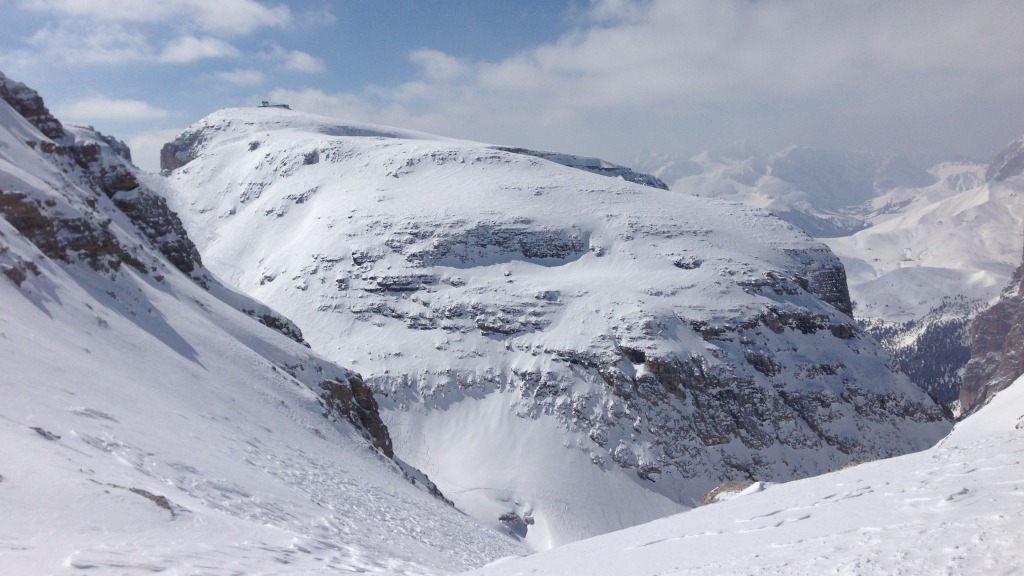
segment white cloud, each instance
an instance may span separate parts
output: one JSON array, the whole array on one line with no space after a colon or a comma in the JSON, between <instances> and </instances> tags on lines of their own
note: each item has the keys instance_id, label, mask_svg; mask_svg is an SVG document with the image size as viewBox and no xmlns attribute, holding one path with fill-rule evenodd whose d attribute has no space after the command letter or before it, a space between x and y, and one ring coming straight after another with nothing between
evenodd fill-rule
<instances>
[{"instance_id":1,"label":"white cloud","mask_svg":"<svg viewBox=\"0 0 1024 576\"><path fill-rule=\"evenodd\" d=\"M287 50L276 44L271 47L269 52L263 54L264 58L286 69L299 72L313 73L322 72L325 68L323 60L305 52L294 50Z\"/></svg>"},{"instance_id":2,"label":"white cloud","mask_svg":"<svg viewBox=\"0 0 1024 576\"><path fill-rule=\"evenodd\" d=\"M141 120L161 118L166 117L170 112L140 100L122 99L111 99L106 97L98 96L80 100L59 106L56 115L62 118L79 122L92 123L99 120Z\"/></svg>"},{"instance_id":3,"label":"white cloud","mask_svg":"<svg viewBox=\"0 0 1024 576\"><path fill-rule=\"evenodd\" d=\"M233 69L235 70L219 72L215 75L220 79L230 83L242 86L254 86L262 83L265 79L264 75L261 71L254 69Z\"/></svg>"},{"instance_id":4,"label":"white cloud","mask_svg":"<svg viewBox=\"0 0 1024 576\"><path fill-rule=\"evenodd\" d=\"M295 50L285 52L282 65L287 69L295 71L314 73L323 71L325 67L324 62L320 59L304 52Z\"/></svg>"},{"instance_id":5,"label":"white cloud","mask_svg":"<svg viewBox=\"0 0 1024 576\"><path fill-rule=\"evenodd\" d=\"M265 27L279 27L288 24L293 16L286 5L268 6L253 0L24 0L23 7L39 11L80 18L84 17L100 21L160 23L174 20L188 22L206 31L222 34L248 34Z\"/></svg>"},{"instance_id":6,"label":"white cloud","mask_svg":"<svg viewBox=\"0 0 1024 576\"><path fill-rule=\"evenodd\" d=\"M860 147L927 148L942 140L947 147L958 145L957 129L980 122L998 106L1007 118L1017 118L1024 107L1023 3L998 0L864 0L757 2L746 0L689 1L667 0L598 0L578 19L578 27L557 40L497 61L465 61L435 50L417 50L409 55L422 72L415 81L336 94L303 95L315 106L361 112L366 119L466 137L548 146L570 146L573 150L625 155L641 146L706 147L744 139L765 146L800 144Z\"/></svg>"},{"instance_id":7,"label":"white cloud","mask_svg":"<svg viewBox=\"0 0 1024 576\"><path fill-rule=\"evenodd\" d=\"M199 38L192 36L184 36L176 39L167 44L157 60L167 63L186 63L204 59L239 56L239 52L234 46L222 40L210 37Z\"/></svg>"},{"instance_id":8,"label":"white cloud","mask_svg":"<svg viewBox=\"0 0 1024 576\"><path fill-rule=\"evenodd\" d=\"M410 60L421 67L424 74L428 79L436 81L446 81L454 79L465 73L469 68L457 59L437 50L421 49L410 53Z\"/></svg>"},{"instance_id":9,"label":"white cloud","mask_svg":"<svg viewBox=\"0 0 1024 576\"><path fill-rule=\"evenodd\" d=\"M187 2L196 12L194 18L196 22L206 30L229 34L248 34L265 27L280 27L288 24L292 18L291 12L287 6L283 5L268 7L260 3L249 0L190 0Z\"/></svg>"},{"instance_id":10,"label":"white cloud","mask_svg":"<svg viewBox=\"0 0 1024 576\"><path fill-rule=\"evenodd\" d=\"M85 28L67 24L57 26L48 26L37 31L26 41L34 50L26 54L26 58L42 62L55 60L65 62L84 64L118 64L149 59L152 51L144 35L138 32L127 30L119 25L111 24Z\"/></svg>"}]
</instances>

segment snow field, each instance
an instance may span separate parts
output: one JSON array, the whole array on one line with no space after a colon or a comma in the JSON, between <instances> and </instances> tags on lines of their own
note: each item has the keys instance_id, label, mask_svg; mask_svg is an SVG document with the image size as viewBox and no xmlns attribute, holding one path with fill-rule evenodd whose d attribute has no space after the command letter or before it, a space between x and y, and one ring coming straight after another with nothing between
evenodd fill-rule
<instances>
[{"instance_id":1,"label":"snow field","mask_svg":"<svg viewBox=\"0 0 1024 576\"><path fill-rule=\"evenodd\" d=\"M530 574L655 575L778 575L787 576L884 574L903 575L928 574L1017 574L1024 566L1024 377L995 397L991 404L958 425L947 439L927 451L860 465L817 477L794 481L639 526L518 559L505 560L466 574L485 576L514 576Z\"/></svg>"}]
</instances>

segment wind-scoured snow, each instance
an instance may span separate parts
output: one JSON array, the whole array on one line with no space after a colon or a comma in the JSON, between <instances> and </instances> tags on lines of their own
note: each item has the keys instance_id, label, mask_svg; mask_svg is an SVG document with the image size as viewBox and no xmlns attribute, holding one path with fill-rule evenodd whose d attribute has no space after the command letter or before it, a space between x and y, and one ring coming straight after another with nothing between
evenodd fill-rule
<instances>
[{"instance_id":1,"label":"wind-scoured snow","mask_svg":"<svg viewBox=\"0 0 1024 576\"><path fill-rule=\"evenodd\" d=\"M120 153L113 147L93 147L89 129L68 130L54 143L0 99L0 447L0 574L313 574L327 571L391 574L440 574L467 569L522 550L511 537L482 527L428 492L421 474L414 485L400 462L389 459L327 403L318 385L331 380L343 386L358 376L321 358L300 343L255 321L237 309L270 310L205 276L206 290L171 264L153 242L172 239L143 231L114 202L132 200L100 190L97 178L108 177Z\"/></svg>"},{"instance_id":2,"label":"wind-scoured snow","mask_svg":"<svg viewBox=\"0 0 1024 576\"><path fill-rule=\"evenodd\" d=\"M169 175L147 179L182 216L207 265L234 287L283 311L297 322L314 349L359 372L375 388L399 456L426 472L461 509L542 549L681 511L722 481L743 478L775 481L828 471L855 459L875 458L928 447L949 428L931 401L888 367L888 357L853 326L842 265L823 245L762 210L642 186L479 144L346 123L278 109L233 109L216 112L190 128L164 149Z\"/></svg>"},{"instance_id":3,"label":"wind-scoured snow","mask_svg":"<svg viewBox=\"0 0 1024 576\"><path fill-rule=\"evenodd\" d=\"M658 521L522 558L505 560L469 573L478 576L515 576L531 574L585 574L596 576L629 574L633 576L734 575L793 576L887 574L948 574L952 575L1017 574L1024 565L1024 377L996 396L990 404L960 423L946 439L925 452L868 463L818 477L781 484Z\"/></svg>"}]
</instances>

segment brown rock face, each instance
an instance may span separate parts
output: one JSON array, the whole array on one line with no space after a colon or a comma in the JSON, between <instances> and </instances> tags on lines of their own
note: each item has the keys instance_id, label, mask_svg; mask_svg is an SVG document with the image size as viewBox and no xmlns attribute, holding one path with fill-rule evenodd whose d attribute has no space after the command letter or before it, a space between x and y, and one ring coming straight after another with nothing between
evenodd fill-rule
<instances>
[{"instance_id":1,"label":"brown rock face","mask_svg":"<svg viewBox=\"0 0 1024 576\"><path fill-rule=\"evenodd\" d=\"M328 417L331 412L341 415L358 429L383 453L390 458L394 457L392 442L386 426L380 417L377 403L371 391L357 374L352 374L345 383L335 380L327 380L321 383L322 392L321 397L328 407Z\"/></svg>"},{"instance_id":2,"label":"brown rock face","mask_svg":"<svg viewBox=\"0 0 1024 576\"><path fill-rule=\"evenodd\" d=\"M47 202L41 202L20 193L0 191L0 217L4 218L49 257L63 262L84 261L97 271L109 270L117 271L122 263L126 263L144 274L148 267L125 248L109 229L110 221L86 217L64 217Z\"/></svg>"},{"instance_id":3,"label":"brown rock face","mask_svg":"<svg viewBox=\"0 0 1024 576\"><path fill-rule=\"evenodd\" d=\"M13 81L0 73L0 97L14 108L19 114L38 128L43 134L52 139L57 140L63 138L65 134L63 126L48 110L39 94L22 83Z\"/></svg>"},{"instance_id":4,"label":"brown rock face","mask_svg":"<svg viewBox=\"0 0 1024 576\"><path fill-rule=\"evenodd\" d=\"M971 358L965 369L960 397L963 414L972 412L984 404L997 392L1007 387L1024 372L1024 262L1015 272L999 302L977 316L971 327Z\"/></svg>"},{"instance_id":5,"label":"brown rock face","mask_svg":"<svg viewBox=\"0 0 1024 576\"><path fill-rule=\"evenodd\" d=\"M197 149L203 144L204 134L201 130L193 130L182 133L174 141L164 144L160 153L160 166L161 170L174 170L183 166L195 159L197 153Z\"/></svg>"}]
</instances>

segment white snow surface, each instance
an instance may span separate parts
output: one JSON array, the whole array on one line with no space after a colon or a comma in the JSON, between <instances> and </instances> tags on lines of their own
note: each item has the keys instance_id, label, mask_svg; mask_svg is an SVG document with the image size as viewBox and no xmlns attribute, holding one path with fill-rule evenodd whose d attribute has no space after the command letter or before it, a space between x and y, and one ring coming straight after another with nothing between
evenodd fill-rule
<instances>
[{"instance_id":1,"label":"white snow surface","mask_svg":"<svg viewBox=\"0 0 1024 576\"><path fill-rule=\"evenodd\" d=\"M985 181L985 166L969 163L945 163L931 169L938 181L924 188L897 188L872 200L861 208L873 226L849 236L824 240L843 261L848 273L851 296L858 304L857 317L897 322L918 319L940 304L943 298L954 295L989 302L996 298L1019 263L1024 230L1024 179L1019 176L1002 181Z\"/></svg>"},{"instance_id":2,"label":"white snow surface","mask_svg":"<svg viewBox=\"0 0 1024 576\"><path fill-rule=\"evenodd\" d=\"M867 463L822 476L786 483L657 521L522 558L505 560L468 573L477 576L516 576L532 574L579 574L617 576L737 575L794 576L886 574L891 575L966 575L1019 574L1024 568L1024 381L1022 377L976 414L959 423L948 437L931 449L906 456Z\"/></svg>"},{"instance_id":3,"label":"white snow surface","mask_svg":"<svg viewBox=\"0 0 1024 576\"><path fill-rule=\"evenodd\" d=\"M747 352L774 355L785 375L776 385L796 393L813 391L837 398L851 381L866 392L893 393L898 402L931 403L903 377L893 375L874 342L860 335L842 341L825 330L772 332L755 327L766 308L813 315L832 327L848 326L851 318L796 286L795 279L838 267L838 260L822 245L765 212L724 201L657 190L472 143L270 109L230 109L212 114L182 134L189 162L166 177L149 178L182 217L207 266L233 286L294 318L315 350L360 372L376 390L399 455L428 474L461 509L492 526L504 525L534 549L543 549L672 514L700 501L700 495L748 464L774 481L832 470L857 456L823 443L800 417L779 422L763 449L753 449L737 439L701 438L691 422L730 418L698 407L661 389L653 399L615 392L604 377L610 374L623 382L648 382L651 358L692 360L711 373L741 377L774 395L773 385L743 360ZM833 417L827 426L840 440L856 438L864 458L926 448L945 433L947 423L860 419L851 409ZM752 321L756 335L709 341L696 326L734 330ZM791 294L750 288L774 274ZM646 354L629 361L623 347Z\"/></svg>"},{"instance_id":4,"label":"white snow surface","mask_svg":"<svg viewBox=\"0 0 1024 576\"><path fill-rule=\"evenodd\" d=\"M84 262L58 263L46 257L3 217L0 222L0 350L0 574L308 574L334 572L393 574L442 574L464 570L523 550L511 537L482 527L417 486L344 420L330 419L313 388L321 378L347 378L351 373L322 359L305 347L261 325L173 269L106 197L81 186L85 175L39 150L49 140L0 100L0 192L25 194L71 217L109 219L110 230L152 273L141 274L129 265L100 273ZM27 273L19 288L7 273L20 266ZM215 290L236 303L258 304L221 288Z\"/></svg>"}]
</instances>

